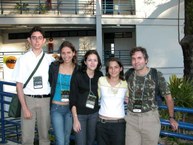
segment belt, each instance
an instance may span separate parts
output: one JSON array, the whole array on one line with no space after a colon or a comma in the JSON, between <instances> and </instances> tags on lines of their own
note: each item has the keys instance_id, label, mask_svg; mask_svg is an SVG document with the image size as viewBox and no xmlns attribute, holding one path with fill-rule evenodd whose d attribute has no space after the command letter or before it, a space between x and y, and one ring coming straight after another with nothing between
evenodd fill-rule
<instances>
[{"instance_id":1,"label":"belt","mask_svg":"<svg viewBox=\"0 0 193 145\"><path fill-rule=\"evenodd\" d=\"M106 119L98 118L98 122L105 123L121 123L125 122L125 119L124 119L110 120Z\"/></svg>"},{"instance_id":2,"label":"belt","mask_svg":"<svg viewBox=\"0 0 193 145\"><path fill-rule=\"evenodd\" d=\"M25 95L30 97L37 98L46 98L50 97L50 94L46 95L29 95L27 94Z\"/></svg>"},{"instance_id":3,"label":"belt","mask_svg":"<svg viewBox=\"0 0 193 145\"><path fill-rule=\"evenodd\" d=\"M152 110L151 110L147 112L136 113L129 111L126 113L131 115L134 116L152 116L154 114L152 113L157 113L159 111L156 109Z\"/></svg>"}]
</instances>

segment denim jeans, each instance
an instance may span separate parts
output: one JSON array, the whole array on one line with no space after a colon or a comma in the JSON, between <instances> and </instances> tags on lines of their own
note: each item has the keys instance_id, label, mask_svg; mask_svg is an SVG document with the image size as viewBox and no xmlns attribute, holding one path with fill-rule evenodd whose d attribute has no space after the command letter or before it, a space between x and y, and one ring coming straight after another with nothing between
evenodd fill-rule
<instances>
[{"instance_id":1,"label":"denim jeans","mask_svg":"<svg viewBox=\"0 0 193 145\"><path fill-rule=\"evenodd\" d=\"M98 122L97 123L97 141L98 145L125 145L125 136L126 126L126 122L115 123L111 123L105 122L106 123Z\"/></svg>"},{"instance_id":2,"label":"denim jeans","mask_svg":"<svg viewBox=\"0 0 193 145\"><path fill-rule=\"evenodd\" d=\"M69 105L62 105L52 104L51 111L51 117L52 125L54 130L56 142L56 145L69 145L70 141L70 137L72 128L72 115L69 108Z\"/></svg>"},{"instance_id":3,"label":"denim jeans","mask_svg":"<svg viewBox=\"0 0 193 145\"><path fill-rule=\"evenodd\" d=\"M96 129L96 125L98 117L98 112L95 112L97 113L86 115L78 115L78 117L81 127L81 131L77 133L75 133L75 137L76 145L94 145L95 143Z\"/></svg>"}]
</instances>

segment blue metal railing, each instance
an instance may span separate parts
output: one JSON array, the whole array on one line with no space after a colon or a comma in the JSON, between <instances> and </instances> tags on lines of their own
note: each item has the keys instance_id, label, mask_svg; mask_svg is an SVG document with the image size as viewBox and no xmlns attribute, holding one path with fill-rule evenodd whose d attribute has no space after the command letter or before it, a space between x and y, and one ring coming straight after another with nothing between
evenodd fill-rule
<instances>
[{"instance_id":1,"label":"blue metal railing","mask_svg":"<svg viewBox=\"0 0 193 145\"><path fill-rule=\"evenodd\" d=\"M5 100L5 96L6 97L8 98L13 96L16 94L12 93L11 93L7 91L6 93L5 88L5 86L15 86L15 83L8 82L4 81L0 81L0 93L1 109L1 119L0 117L1 125L1 136L2 140L1 143L6 143L6 134L8 130L6 128L8 124L7 121L11 120L6 118L8 117L6 116L7 112L5 109L6 104L7 104L11 103Z\"/></svg>"},{"instance_id":2,"label":"blue metal railing","mask_svg":"<svg viewBox=\"0 0 193 145\"><path fill-rule=\"evenodd\" d=\"M10 140L14 142L20 142L21 131L20 128L20 122L19 118L17 119L7 117L7 112L5 109L5 105L9 105L9 101L6 101L5 98L14 96L16 94L5 90L5 86L14 86L15 88L15 83L4 81L0 81L0 92L1 110L1 116L0 120L1 122L0 126L1 130L0 139L1 137L1 143L6 143L6 140ZM182 133L178 132L173 132L166 130L161 130L160 135L184 139L187 140L193 140L193 134ZM179 128L186 130L193 131L193 123L184 122L182 121L178 121L179 125ZM174 108L175 112L180 112L189 113L193 114L193 109L189 108L186 108L176 107ZM164 126L170 126L169 120L163 119L161 117L161 125ZM11 134L12 134L17 138L9 138L9 136L7 136ZM165 106L160 106L160 109L167 109L167 107ZM8 129L12 126L12 130ZM15 127L15 130L13 130L13 127Z\"/></svg>"},{"instance_id":3,"label":"blue metal railing","mask_svg":"<svg viewBox=\"0 0 193 145\"><path fill-rule=\"evenodd\" d=\"M179 129L182 129L192 131L192 134L191 135L178 132L173 132L166 130L161 130L160 135L165 136L179 138L187 140L189 140L193 141L193 123L184 122L182 121L178 121L179 127ZM174 107L174 111L176 112L189 113L193 114L193 109L191 108L190 108ZM162 127L163 126L170 126L170 124L169 120L164 119L160 119ZM163 105L165 106L159 106L159 109L164 109L164 110L168 109L167 106Z\"/></svg>"}]
</instances>

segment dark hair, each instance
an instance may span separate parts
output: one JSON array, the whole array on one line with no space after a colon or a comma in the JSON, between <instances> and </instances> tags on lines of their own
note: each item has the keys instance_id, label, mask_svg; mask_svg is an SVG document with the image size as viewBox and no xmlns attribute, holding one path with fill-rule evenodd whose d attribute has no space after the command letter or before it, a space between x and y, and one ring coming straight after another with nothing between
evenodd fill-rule
<instances>
[{"instance_id":1,"label":"dark hair","mask_svg":"<svg viewBox=\"0 0 193 145\"><path fill-rule=\"evenodd\" d=\"M130 53L130 57L132 57L133 56L135 52L139 51L142 52L143 56L144 56L145 60L148 60L149 57L145 48L141 47L136 47L132 49L131 49Z\"/></svg>"},{"instance_id":2,"label":"dark hair","mask_svg":"<svg viewBox=\"0 0 193 145\"><path fill-rule=\"evenodd\" d=\"M82 71L86 71L87 67L85 63L85 62L87 59L89 55L94 54L96 55L98 60L98 64L96 70L94 71L97 71L101 69L102 65L100 57L97 51L95 50L88 50L84 56L81 62L81 69Z\"/></svg>"},{"instance_id":3,"label":"dark hair","mask_svg":"<svg viewBox=\"0 0 193 145\"><path fill-rule=\"evenodd\" d=\"M77 52L74 46L71 42L67 41L63 41L58 50L59 55L60 53L59 62L61 63L65 62L64 61L61 56L61 52L64 47L68 47L72 50L71 51L75 53L74 58L73 56L72 61L75 65L77 62Z\"/></svg>"},{"instance_id":4,"label":"dark hair","mask_svg":"<svg viewBox=\"0 0 193 145\"><path fill-rule=\"evenodd\" d=\"M110 75L108 71L109 69L110 62L114 61L117 62L120 67L122 67L122 70L119 75L119 79L124 80L125 80L124 77L124 69L123 65L120 60L120 59L114 57L110 57L112 58L109 58L106 64L106 75L109 79L110 77Z\"/></svg>"},{"instance_id":5,"label":"dark hair","mask_svg":"<svg viewBox=\"0 0 193 145\"><path fill-rule=\"evenodd\" d=\"M30 38L34 32L40 32L45 39L45 33L41 27L39 26L35 26L30 30L29 35Z\"/></svg>"}]
</instances>

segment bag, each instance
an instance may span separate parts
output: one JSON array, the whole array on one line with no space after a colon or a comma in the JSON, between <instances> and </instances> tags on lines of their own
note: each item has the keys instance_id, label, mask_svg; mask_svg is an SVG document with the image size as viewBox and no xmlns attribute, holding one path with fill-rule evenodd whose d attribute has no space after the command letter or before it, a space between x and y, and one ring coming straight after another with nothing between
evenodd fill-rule
<instances>
[{"instance_id":1,"label":"bag","mask_svg":"<svg viewBox=\"0 0 193 145\"><path fill-rule=\"evenodd\" d=\"M21 105L19 99L17 95L13 96L11 101L10 104L8 114L9 117L13 117L16 118L21 116Z\"/></svg>"}]
</instances>

